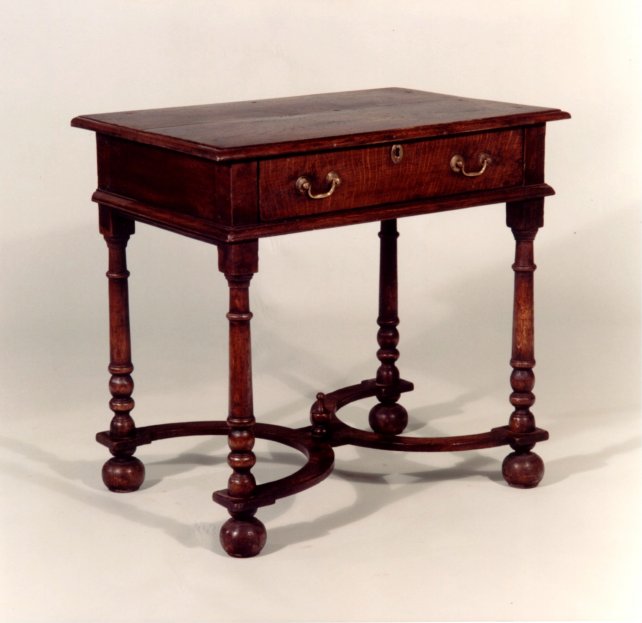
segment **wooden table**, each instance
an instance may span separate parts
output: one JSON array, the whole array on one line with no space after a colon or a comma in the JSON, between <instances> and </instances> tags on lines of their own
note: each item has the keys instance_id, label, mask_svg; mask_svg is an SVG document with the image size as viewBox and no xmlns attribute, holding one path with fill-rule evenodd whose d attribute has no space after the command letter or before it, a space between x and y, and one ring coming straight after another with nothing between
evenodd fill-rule
<instances>
[{"instance_id":1,"label":"wooden table","mask_svg":"<svg viewBox=\"0 0 642 623\"><path fill-rule=\"evenodd\" d=\"M213 494L214 500L227 508L231 517L221 528L221 544L231 556L246 557L258 554L266 542L266 529L255 516L257 509L318 483L332 472L335 447L349 444L371 448L419 452L468 450L507 445L513 449L502 464L503 477L513 487L536 487L544 473L543 461L531 449L549 434L536 426L530 407L534 404L533 241L543 222L543 199L554 192L544 181L545 123L570 117L560 110L463 98L398 88L392 88L299 97L81 116L74 119L72 125L97 132L98 188L92 197L99 207L100 230L109 248L110 382L112 419L109 430L96 435L113 455L103 467L103 480L111 491L135 491L144 482L144 466L134 454L138 446L167 438L192 435L228 435L230 476L226 488ZM512 413L507 424L479 434L438 438L401 436L409 418L399 396L413 388L398 372L397 237L396 218L506 202L508 222L516 241L511 388ZM380 220L378 367L375 378L325 394L319 392L311 409L311 426L295 429L255 421L253 406L250 327L249 284L258 267L258 240L264 237ZM136 220L217 245L220 268L229 284L229 411L227 421L199 421L137 427L131 415L134 405L129 321L126 248ZM295 447L308 458L305 467L276 482L257 484L252 473L256 437ZM353 428L340 420L337 411L353 401L374 396L378 402L369 413L370 431Z\"/></svg>"}]
</instances>

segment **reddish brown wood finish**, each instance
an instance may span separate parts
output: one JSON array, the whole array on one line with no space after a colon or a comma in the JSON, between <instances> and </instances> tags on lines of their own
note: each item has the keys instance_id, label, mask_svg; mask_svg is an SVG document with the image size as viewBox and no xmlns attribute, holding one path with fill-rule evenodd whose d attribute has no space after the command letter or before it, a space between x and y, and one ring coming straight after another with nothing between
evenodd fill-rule
<instances>
[{"instance_id":1,"label":"reddish brown wood finish","mask_svg":"<svg viewBox=\"0 0 642 623\"><path fill-rule=\"evenodd\" d=\"M164 439L189 435L228 435L230 474L227 487L212 495L231 515L220 531L221 546L233 557L258 555L266 541L266 529L255 516L257 509L317 484L332 472L335 448L347 444L384 450L438 452L512 446L501 468L507 483L520 487L534 487L543 476L543 462L531 449L549 435L537 427L531 409L534 402L533 241L543 222L543 199L554 192L544 181L545 122L569 117L560 110L453 97L404 89L380 89L368 91L78 117L71 124L97 132L99 186L93 197L100 207L100 228L109 248L110 361L112 425L96 437L113 455L102 470L105 483L113 491L134 491L144 480L144 466L133 454L138 446ZM401 394L414 389L398 372L397 218L502 202L507 204L507 222L516 239L511 394L512 413L508 425L469 435L424 438L401 436L408 415L398 401ZM311 426L295 429L256 422L253 408L249 284L258 267L258 238L381 220L377 378L318 396L311 410ZM229 408L227 421L187 422L136 427L130 413L134 407L127 281L126 246L136 220L218 245L219 265L229 284ZM257 483L252 472L256 437L285 444L303 452L307 462L297 472L273 482ZM378 401L369 416L374 433L346 425L336 413L353 401L373 397ZM332 196L316 199L300 193L296 185L299 176L308 176L318 195L330 169L342 177ZM449 167L453 154L462 155L468 172L475 172L482 152L492 159L479 176L469 177Z\"/></svg>"},{"instance_id":2,"label":"reddish brown wood finish","mask_svg":"<svg viewBox=\"0 0 642 623\"><path fill-rule=\"evenodd\" d=\"M256 461L253 449L255 443L253 401L250 323L252 316L249 304L249 287L251 278L258 270L258 240L219 246L219 268L224 274L229 284L229 311L227 315L229 323L229 408L227 421L229 429L228 438L229 449L228 464L233 471L228 481L228 494L234 498L250 499L256 488L256 482L251 470ZM236 557L247 557L257 555L265 545L266 531L262 523L254 517L257 508L249 508L241 511L230 511L231 517L223 526L220 533L221 544L227 553Z\"/></svg>"},{"instance_id":3,"label":"reddish brown wood finish","mask_svg":"<svg viewBox=\"0 0 642 623\"><path fill-rule=\"evenodd\" d=\"M534 293L533 286L535 266L534 261L533 243L538 230L543 224L543 200L534 200L529 202L507 204L507 225L511 228L516 241L516 252L513 267L515 275L512 350L511 365L513 369L510 380L513 391L510 397L510 401L514 408L509 421L509 431L518 434L529 433L535 430L535 420L530 408L535 403L535 397L532 391L535 380L533 369L535 365L534 352ZM503 466L503 474L508 483L514 486L527 488L536 486L542 479L544 472L544 466L539 456L531 452L533 444L513 444L514 451L505 460Z\"/></svg>"},{"instance_id":4,"label":"reddish brown wood finish","mask_svg":"<svg viewBox=\"0 0 642 623\"><path fill-rule=\"evenodd\" d=\"M338 212L371 205L394 203L503 187L520 186L523 180L523 152L522 129L459 136L455 138L437 139L402 144L403 156L396 164L391 157L392 145L267 160L260 164L259 189L260 216L267 221L331 212ZM331 170L339 175L341 183L332 196L322 201L311 200L296 190L296 180L301 176L309 176L317 193L327 187L326 176ZM485 175L475 177L466 177L451 170L449 164L452 156L460 154L472 169L479 169L479 155L488 154L492 160Z\"/></svg>"},{"instance_id":5,"label":"reddish brown wood finish","mask_svg":"<svg viewBox=\"0 0 642 623\"><path fill-rule=\"evenodd\" d=\"M552 188L524 177L540 152L536 140L524 138L540 131L547 121L569 117L560 110L448 96L405 89L393 88L258 101L75 117L71 124L98 132L99 186L93 200L121 211L139 220L216 244L425 213L552 194ZM296 192L296 178L308 174L315 186L322 184L332 166L344 180L335 194L324 201L314 201ZM481 151L489 151L493 159L485 175L468 179L449 170L450 158L459 152L473 171ZM396 165L389 156L395 144L403 146L404 156Z\"/></svg>"},{"instance_id":6,"label":"reddish brown wood finish","mask_svg":"<svg viewBox=\"0 0 642 623\"><path fill-rule=\"evenodd\" d=\"M110 435L114 440L127 441L135 435L135 424L131 414L135 404L132 395L134 385L132 377L131 343L129 319L128 286L127 280L129 276L126 259L126 248L130 235L134 233L134 222L117 214L107 208L100 208L100 230L104 237L109 251L109 268L107 274L109 285L110 362L109 369L111 376L109 386L112 397L109 404L114 414L110 426ZM145 470L141 461L133 456L137 445L121 443L113 453L113 458L105 463L102 473L104 483L110 490L118 492L129 492L137 490L144 480Z\"/></svg>"},{"instance_id":7,"label":"reddish brown wood finish","mask_svg":"<svg viewBox=\"0 0 642 623\"><path fill-rule=\"evenodd\" d=\"M93 200L102 205L108 205L136 220L210 243L236 242L271 236L298 233L315 229L336 227L446 211L455 210L508 201L517 201L554 195L554 190L545 183L522 186L405 202L398 204L386 204L328 214L309 215L304 218L292 218L277 222L226 226L180 213L153 207L133 199L100 190L93 194Z\"/></svg>"},{"instance_id":8,"label":"reddish brown wood finish","mask_svg":"<svg viewBox=\"0 0 642 623\"><path fill-rule=\"evenodd\" d=\"M401 394L399 384L400 378L396 363L400 353L397 349L399 341L399 334L397 327L399 323L398 310L397 247L398 232L396 220L381 221L380 238L379 316L377 320L379 327L377 338L379 346L377 357L380 362L376 377L377 389L376 395L379 403L370 410L369 421L372 430L380 434L397 435L404 430L408 422L407 410L397 402Z\"/></svg>"},{"instance_id":9,"label":"reddish brown wood finish","mask_svg":"<svg viewBox=\"0 0 642 623\"><path fill-rule=\"evenodd\" d=\"M246 225L257 221L257 209L256 186L257 164L252 162L218 165L211 161L185 154L109 136L97 135L97 144L99 156L99 187L107 196L134 197L144 205L152 205L161 213L212 222L220 226Z\"/></svg>"},{"instance_id":10,"label":"reddish brown wood finish","mask_svg":"<svg viewBox=\"0 0 642 623\"><path fill-rule=\"evenodd\" d=\"M92 130L100 134L120 137L218 161L254 159L286 154L339 149L361 145L370 145L523 126L568 118L568 113L555 109L467 98L400 88L378 89L251 101L80 116L71 121L74 126Z\"/></svg>"}]
</instances>

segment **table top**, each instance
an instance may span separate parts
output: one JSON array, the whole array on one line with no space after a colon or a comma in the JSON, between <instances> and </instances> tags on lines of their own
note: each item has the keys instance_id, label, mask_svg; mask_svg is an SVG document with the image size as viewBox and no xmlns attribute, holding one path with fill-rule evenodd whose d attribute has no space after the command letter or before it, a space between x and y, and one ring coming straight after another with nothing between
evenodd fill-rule
<instances>
[{"instance_id":1,"label":"table top","mask_svg":"<svg viewBox=\"0 0 642 623\"><path fill-rule=\"evenodd\" d=\"M544 123L550 121L569 118L569 114L557 109L459 97L402 88L377 89L228 103L86 115L73 118L72 126L89 129L105 135L127 139L217 161L243 160L320 150L336 149L483 131Z\"/></svg>"},{"instance_id":2,"label":"table top","mask_svg":"<svg viewBox=\"0 0 642 623\"><path fill-rule=\"evenodd\" d=\"M483 205L489 203L524 201L553 194L553 189L544 182L545 123L570 117L559 109L466 98L399 88L387 88L295 97L80 116L72 120L72 125L97 132L98 188L92 197L103 209L110 208L144 222L217 244Z\"/></svg>"}]
</instances>

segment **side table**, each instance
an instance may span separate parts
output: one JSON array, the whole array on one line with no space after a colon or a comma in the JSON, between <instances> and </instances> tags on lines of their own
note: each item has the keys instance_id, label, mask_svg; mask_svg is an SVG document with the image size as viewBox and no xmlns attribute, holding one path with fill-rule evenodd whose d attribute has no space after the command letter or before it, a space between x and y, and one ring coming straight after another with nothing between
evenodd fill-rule
<instances>
[{"instance_id":1,"label":"side table","mask_svg":"<svg viewBox=\"0 0 642 623\"><path fill-rule=\"evenodd\" d=\"M471 99L398 88L380 89L276 99L80 116L71 124L97 133L98 187L92 198L99 205L99 225L109 250L110 382L112 420L108 431L98 433L97 438L113 455L103 466L103 481L111 491L134 492L144 482L144 465L134 454L138 447L165 438L193 435L227 435L231 473L226 488L213 494L214 500L228 509L230 517L220 531L222 547L232 556L247 557L259 554L266 541L266 529L255 516L257 509L317 484L332 472L335 447L349 444L375 449L425 452L470 450L507 445L512 449L502 464L503 477L513 487L535 487L545 472L541 458L531 451L536 443L548 439L548 433L536 427L531 408L534 402L533 241L543 222L543 199L555 191L544 182L545 123L570 117L562 110ZM514 407L507 424L482 433L440 438L402 436L409 417L399 398L414 387L398 371L397 218L502 202L507 204L507 221L516 241L510 404ZM258 269L258 239L265 237L380 220L378 367L375 378L328 393L316 394L309 426L293 429L256 421L253 408L249 290L250 281ZM134 407L129 317L126 247L136 220L217 245L220 270L229 284L229 414L226 421L198 421L137 427L130 413ZM282 443L301 451L308 458L305 466L286 478L258 485L252 473L256 437ZM378 401L369 414L370 432L347 425L336 415L343 406L370 396Z\"/></svg>"}]
</instances>

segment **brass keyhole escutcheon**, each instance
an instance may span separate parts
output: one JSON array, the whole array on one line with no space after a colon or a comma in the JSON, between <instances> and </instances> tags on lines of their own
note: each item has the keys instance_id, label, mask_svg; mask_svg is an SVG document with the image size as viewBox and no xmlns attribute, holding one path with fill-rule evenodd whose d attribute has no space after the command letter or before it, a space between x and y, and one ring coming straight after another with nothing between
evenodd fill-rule
<instances>
[{"instance_id":1,"label":"brass keyhole escutcheon","mask_svg":"<svg viewBox=\"0 0 642 623\"><path fill-rule=\"evenodd\" d=\"M403 146L399 144L396 144L391 147L391 159L394 164L398 164L403 158L404 153Z\"/></svg>"}]
</instances>

